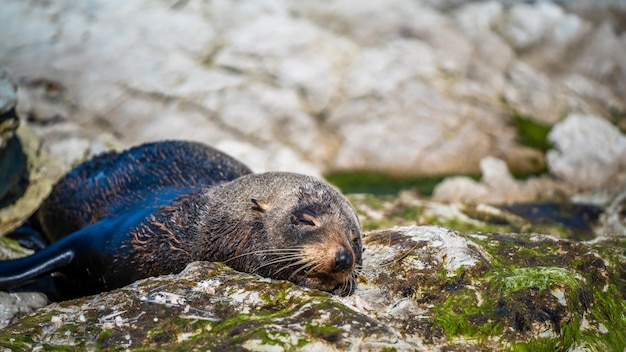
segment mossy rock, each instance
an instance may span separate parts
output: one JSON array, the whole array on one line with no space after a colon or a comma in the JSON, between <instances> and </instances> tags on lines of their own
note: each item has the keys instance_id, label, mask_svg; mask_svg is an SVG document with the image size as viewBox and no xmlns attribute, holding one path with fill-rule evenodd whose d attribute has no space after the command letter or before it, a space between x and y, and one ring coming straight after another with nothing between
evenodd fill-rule
<instances>
[{"instance_id":1,"label":"mossy rock","mask_svg":"<svg viewBox=\"0 0 626 352\"><path fill-rule=\"evenodd\" d=\"M363 243L366 249L358 287L354 295L343 298L298 286L289 282L264 279L254 275L238 273L221 264L201 262L191 264L180 274L149 278L112 292L51 305L0 331L0 346L17 350L45 349L78 350L209 350L232 349L263 350L306 350L329 349L346 350L555 351L578 349L595 351L622 350L626 347L626 242L618 238L604 238L591 244L559 239L551 236L492 233L461 234L440 226L408 226L368 232Z\"/></svg>"}]
</instances>

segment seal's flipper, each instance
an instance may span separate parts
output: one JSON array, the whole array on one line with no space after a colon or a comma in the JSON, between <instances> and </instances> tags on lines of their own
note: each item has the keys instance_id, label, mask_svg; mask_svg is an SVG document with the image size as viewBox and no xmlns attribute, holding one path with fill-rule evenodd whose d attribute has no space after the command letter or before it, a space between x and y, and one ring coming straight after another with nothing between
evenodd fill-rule
<instances>
[{"instance_id":1,"label":"seal's flipper","mask_svg":"<svg viewBox=\"0 0 626 352\"><path fill-rule=\"evenodd\" d=\"M74 250L62 245L58 242L32 255L17 259L12 260L0 261L0 290L8 290L16 288L23 285L31 280L58 270L72 263L75 256Z\"/></svg>"},{"instance_id":2,"label":"seal's flipper","mask_svg":"<svg viewBox=\"0 0 626 352\"><path fill-rule=\"evenodd\" d=\"M46 247L48 243L45 237L35 224L30 220L25 223L16 229L9 233L4 236L17 241L22 247L36 251L38 251Z\"/></svg>"}]
</instances>

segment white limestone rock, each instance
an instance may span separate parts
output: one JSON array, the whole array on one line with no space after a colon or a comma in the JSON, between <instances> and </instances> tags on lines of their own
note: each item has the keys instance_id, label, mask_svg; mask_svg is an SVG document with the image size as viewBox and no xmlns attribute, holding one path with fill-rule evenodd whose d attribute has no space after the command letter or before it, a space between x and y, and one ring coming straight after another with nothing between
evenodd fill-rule
<instances>
[{"instance_id":1,"label":"white limestone rock","mask_svg":"<svg viewBox=\"0 0 626 352\"><path fill-rule=\"evenodd\" d=\"M573 184L585 189L602 186L618 173L626 170L626 137L614 126L604 119L596 116L576 114L572 114L553 128L548 137L555 148L547 152L547 161L551 173Z\"/></svg>"}]
</instances>

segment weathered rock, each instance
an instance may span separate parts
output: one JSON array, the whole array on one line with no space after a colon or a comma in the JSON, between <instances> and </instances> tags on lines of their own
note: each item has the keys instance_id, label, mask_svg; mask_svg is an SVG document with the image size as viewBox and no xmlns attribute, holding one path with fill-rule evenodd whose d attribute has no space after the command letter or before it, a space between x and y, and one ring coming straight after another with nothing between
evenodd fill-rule
<instances>
[{"instance_id":1,"label":"weathered rock","mask_svg":"<svg viewBox=\"0 0 626 352\"><path fill-rule=\"evenodd\" d=\"M626 235L626 190L613 199L612 203L607 207L604 222L599 230L600 234L607 235L617 234Z\"/></svg>"},{"instance_id":2,"label":"weathered rock","mask_svg":"<svg viewBox=\"0 0 626 352\"><path fill-rule=\"evenodd\" d=\"M19 82L17 112L22 118L23 124L27 125L40 140L46 150L60 163L58 167L65 171L70 169L91 156L113 148L119 148L119 142L111 135L81 126L80 121L84 116L80 108L71 99L66 88L60 82L41 78L33 79L22 78Z\"/></svg>"},{"instance_id":3,"label":"weathered rock","mask_svg":"<svg viewBox=\"0 0 626 352\"><path fill-rule=\"evenodd\" d=\"M54 156L47 152L41 141L26 124L21 124L16 133L16 140L19 141L20 150L25 160L27 173L25 177L26 184L20 193L20 197L11 201L9 204L3 204L0 208L0 235L3 235L23 223L39 206L45 197L47 196L56 180L61 177L66 170L58 159Z\"/></svg>"},{"instance_id":4,"label":"weathered rock","mask_svg":"<svg viewBox=\"0 0 626 352\"><path fill-rule=\"evenodd\" d=\"M547 153L548 165L552 173L576 186L586 189L604 186L619 173L626 172L626 136L604 119L594 116L573 114L554 127L548 137L555 147Z\"/></svg>"},{"instance_id":5,"label":"weathered rock","mask_svg":"<svg viewBox=\"0 0 626 352\"><path fill-rule=\"evenodd\" d=\"M10 293L0 292L0 327L4 327L19 320L23 316L49 304L49 302L44 294L35 292L20 292Z\"/></svg>"},{"instance_id":6,"label":"weathered rock","mask_svg":"<svg viewBox=\"0 0 626 352\"><path fill-rule=\"evenodd\" d=\"M465 176L455 176L447 178L435 187L432 198L434 201L451 203L458 202L481 203L497 203L530 202L540 200L563 199L573 195L573 191L561 187L548 177L536 177L521 181L513 178L505 162L497 158L487 157L480 162L482 177L479 182Z\"/></svg>"},{"instance_id":7,"label":"weathered rock","mask_svg":"<svg viewBox=\"0 0 626 352\"><path fill-rule=\"evenodd\" d=\"M462 232L522 233L526 234L537 233L545 234L558 238L570 239L579 241L590 240L608 235L626 235L624 228L626 221L620 212L626 205L618 199L610 206L606 207L586 203L550 202L546 201L489 205L475 202L444 204L421 199L413 192L401 192L398 197L375 196L362 194L348 196L359 214L364 230L378 230L400 225L441 225Z\"/></svg>"},{"instance_id":8,"label":"weathered rock","mask_svg":"<svg viewBox=\"0 0 626 352\"><path fill-rule=\"evenodd\" d=\"M524 3L516 4L509 9L506 15L501 18L498 24L498 30L506 40L510 42L515 49L519 51L527 51L546 42L553 46L557 45L565 48L569 45L582 37L589 29L590 25L587 23L583 24L583 20L575 15L566 14L560 6L550 2L539 2L535 4Z\"/></svg>"},{"instance_id":9,"label":"weathered rock","mask_svg":"<svg viewBox=\"0 0 626 352\"><path fill-rule=\"evenodd\" d=\"M28 125L19 119L20 102L22 102L7 74L3 72L0 75L0 100L4 105L0 106L0 170L0 235L7 233L22 223L36 210L40 203L50 190L52 185L69 167L69 163L64 166L56 157L50 156L43 146L40 138L35 135ZM2 253L0 257L5 258L12 258L10 254ZM34 116L29 113L20 116ZM55 146L62 144L57 142Z\"/></svg>"},{"instance_id":10,"label":"weathered rock","mask_svg":"<svg viewBox=\"0 0 626 352\"><path fill-rule=\"evenodd\" d=\"M626 274L623 242L608 238L593 244L576 243L542 235L484 234L462 235L444 227L420 226L394 228L368 233L364 242L366 249L359 285L353 297L340 298L285 282L263 279L253 275L237 273L223 265L211 263L192 263L180 274L146 279L112 292L51 305L0 331L0 347L27 350L49 347L111 350L116 348L215 349L242 347L251 350L283 349L304 350L456 350L567 349L590 350L623 350L626 346L624 333L626 301L622 294L626 284L620 277Z\"/></svg>"},{"instance_id":11,"label":"weathered rock","mask_svg":"<svg viewBox=\"0 0 626 352\"><path fill-rule=\"evenodd\" d=\"M0 69L0 114L3 114L10 110L15 106L16 102L16 93L14 85L9 78L7 73L4 69Z\"/></svg>"},{"instance_id":12,"label":"weathered rock","mask_svg":"<svg viewBox=\"0 0 626 352\"><path fill-rule=\"evenodd\" d=\"M15 87L4 70L0 69L0 205L12 201L22 193L24 187L23 182L26 171L26 162L22 152L20 143L15 136L16 131L19 125L19 119L15 113L16 97Z\"/></svg>"}]
</instances>

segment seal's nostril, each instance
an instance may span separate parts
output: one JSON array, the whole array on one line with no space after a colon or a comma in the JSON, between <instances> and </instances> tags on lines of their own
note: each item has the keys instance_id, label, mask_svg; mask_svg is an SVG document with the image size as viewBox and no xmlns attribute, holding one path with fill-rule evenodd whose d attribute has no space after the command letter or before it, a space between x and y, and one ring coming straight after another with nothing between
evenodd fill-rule
<instances>
[{"instance_id":1,"label":"seal's nostril","mask_svg":"<svg viewBox=\"0 0 626 352\"><path fill-rule=\"evenodd\" d=\"M352 254L347 251L341 251L336 255L335 260L335 265L334 270L337 271L350 268L352 266L353 258Z\"/></svg>"}]
</instances>

